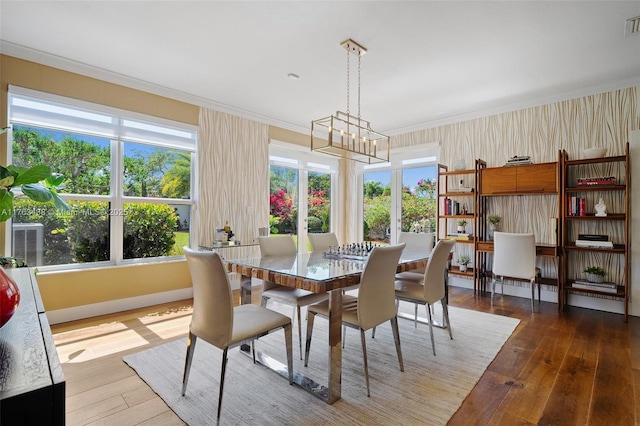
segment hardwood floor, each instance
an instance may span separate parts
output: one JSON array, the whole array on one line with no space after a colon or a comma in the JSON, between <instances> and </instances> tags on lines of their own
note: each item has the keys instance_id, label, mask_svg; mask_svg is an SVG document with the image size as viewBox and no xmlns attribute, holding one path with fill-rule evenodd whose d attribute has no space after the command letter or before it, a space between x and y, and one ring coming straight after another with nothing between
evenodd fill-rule
<instances>
[{"instance_id":1,"label":"hardwood floor","mask_svg":"<svg viewBox=\"0 0 640 426\"><path fill-rule=\"evenodd\" d=\"M560 314L556 304L544 302L537 306L534 315L530 310L530 299L497 296L496 305L491 306L489 297L476 295L470 289L450 288L450 305L517 318L522 321L452 419L449 425L502 425L529 424L552 425L640 425L640 318L633 317L625 324L621 315L570 307ZM53 326L52 330L66 379L66 408L68 425L100 424L109 425L178 425L183 423L164 403L122 360L123 355L134 352L185 336L190 322L191 300L172 303ZM254 301L260 296L254 292Z\"/></svg>"}]
</instances>

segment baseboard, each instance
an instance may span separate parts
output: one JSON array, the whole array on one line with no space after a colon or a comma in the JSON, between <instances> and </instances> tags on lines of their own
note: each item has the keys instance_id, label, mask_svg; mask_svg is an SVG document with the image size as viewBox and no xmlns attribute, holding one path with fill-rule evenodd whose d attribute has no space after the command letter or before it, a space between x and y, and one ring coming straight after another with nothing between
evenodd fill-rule
<instances>
[{"instance_id":1,"label":"baseboard","mask_svg":"<svg viewBox=\"0 0 640 426\"><path fill-rule=\"evenodd\" d=\"M193 288L186 288L184 289L175 290L159 293L155 293L147 295L109 301L63 309L46 311L47 317L50 324L57 324L87 318L155 305L180 300L189 299L193 297Z\"/></svg>"}]
</instances>

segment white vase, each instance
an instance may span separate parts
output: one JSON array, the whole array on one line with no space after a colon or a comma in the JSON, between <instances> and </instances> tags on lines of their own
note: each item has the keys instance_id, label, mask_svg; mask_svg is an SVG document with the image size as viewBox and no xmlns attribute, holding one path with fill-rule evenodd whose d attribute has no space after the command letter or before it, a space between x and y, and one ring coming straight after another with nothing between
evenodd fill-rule
<instances>
[{"instance_id":1,"label":"white vase","mask_svg":"<svg viewBox=\"0 0 640 426\"><path fill-rule=\"evenodd\" d=\"M465 231L465 226L460 226L460 224L457 228L458 233L464 233Z\"/></svg>"},{"instance_id":2,"label":"white vase","mask_svg":"<svg viewBox=\"0 0 640 426\"><path fill-rule=\"evenodd\" d=\"M587 273L587 280L590 282L596 283L600 283L604 282L604 277L599 275Z\"/></svg>"},{"instance_id":3,"label":"white vase","mask_svg":"<svg viewBox=\"0 0 640 426\"><path fill-rule=\"evenodd\" d=\"M464 265L460 264L459 267L460 272L466 272L467 270L467 265Z\"/></svg>"}]
</instances>

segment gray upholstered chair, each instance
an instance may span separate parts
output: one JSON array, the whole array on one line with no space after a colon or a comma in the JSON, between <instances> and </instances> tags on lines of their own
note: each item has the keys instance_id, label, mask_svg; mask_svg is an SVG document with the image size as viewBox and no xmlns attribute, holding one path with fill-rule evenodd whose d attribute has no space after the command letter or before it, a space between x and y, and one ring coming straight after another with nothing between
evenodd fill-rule
<instances>
[{"instance_id":1,"label":"gray upholstered chair","mask_svg":"<svg viewBox=\"0 0 640 426\"><path fill-rule=\"evenodd\" d=\"M293 318L297 317L299 339L300 359L303 359L301 325L301 307L322 301L328 298L327 293L315 293L305 290L279 285L264 280L261 305L265 308L269 299L294 306L294 311ZM291 235L280 236L258 237L262 257L283 256L295 256L297 251L295 243Z\"/></svg>"},{"instance_id":2,"label":"gray upholstered chair","mask_svg":"<svg viewBox=\"0 0 640 426\"><path fill-rule=\"evenodd\" d=\"M343 294L342 318L343 324L360 330L367 390L367 396L370 396L368 365L366 346L365 331L370 329L387 321L391 322L397 354L401 371L404 371L394 296L394 277L400 257L405 244L374 248L370 255L361 275L360 285L357 297ZM314 319L317 314L328 318L329 308L328 300L308 307L305 363L307 367L312 336Z\"/></svg>"},{"instance_id":3,"label":"gray upholstered chair","mask_svg":"<svg viewBox=\"0 0 640 426\"><path fill-rule=\"evenodd\" d=\"M504 294L504 276L508 277L529 280L531 287L531 308L533 313L534 307L535 284L540 271L536 267L536 250L534 234L530 233L523 234L519 233L494 232L493 275L491 297L491 304L493 304L496 282L496 278L500 276L501 284L501 293ZM540 299L540 285L538 281L538 293Z\"/></svg>"},{"instance_id":4,"label":"gray upholstered chair","mask_svg":"<svg viewBox=\"0 0 640 426\"><path fill-rule=\"evenodd\" d=\"M433 233L424 233L400 232L398 238L398 243L406 243L405 253L412 253L416 252L425 254L427 258L433 249L435 234ZM415 281L419 282L422 281L424 273L424 268L403 272L396 274L396 279Z\"/></svg>"},{"instance_id":5,"label":"gray upholstered chair","mask_svg":"<svg viewBox=\"0 0 640 426\"><path fill-rule=\"evenodd\" d=\"M332 246L338 246L339 244L338 240L334 232L330 232L328 233L309 233L308 236L311 244L312 252L323 252L328 250Z\"/></svg>"},{"instance_id":6,"label":"gray upholstered chair","mask_svg":"<svg viewBox=\"0 0 640 426\"><path fill-rule=\"evenodd\" d=\"M194 352L197 339L201 339L223 351L217 413L217 423L220 419L228 349L251 340L255 364L254 339L275 330L284 329L286 346L289 383L293 385L292 334L292 325L289 317L267 309L250 304L233 307L232 292L226 269L218 253L209 251L205 252L194 251L185 246L184 250L192 280L194 294L193 299L193 313L189 330L182 390L182 396L185 396Z\"/></svg>"},{"instance_id":7,"label":"gray upholstered chair","mask_svg":"<svg viewBox=\"0 0 640 426\"><path fill-rule=\"evenodd\" d=\"M452 340L452 333L449 319L445 288L445 275L447 270L449 255L455 243L455 240L440 240L432 251L421 282L405 280L396 280L395 285L395 296L398 301L405 301L413 303L417 305L421 304L425 305L429 322L429 327L433 353L435 355L435 345L433 333L433 321L430 306L440 301L442 305L444 321L449 331L450 337Z\"/></svg>"}]
</instances>

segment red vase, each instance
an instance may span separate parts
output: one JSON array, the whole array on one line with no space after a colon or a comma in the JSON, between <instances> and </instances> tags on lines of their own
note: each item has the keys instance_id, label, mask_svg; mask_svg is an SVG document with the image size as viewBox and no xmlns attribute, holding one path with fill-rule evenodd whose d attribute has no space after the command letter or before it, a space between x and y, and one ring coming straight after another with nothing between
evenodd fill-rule
<instances>
[{"instance_id":1,"label":"red vase","mask_svg":"<svg viewBox=\"0 0 640 426\"><path fill-rule=\"evenodd\" d=\"M13 279L7 275L2 267L0 267L0 327L4 326L14 314L18 307L20 298L19 288Z\"/></svg>"}]
</instances>

